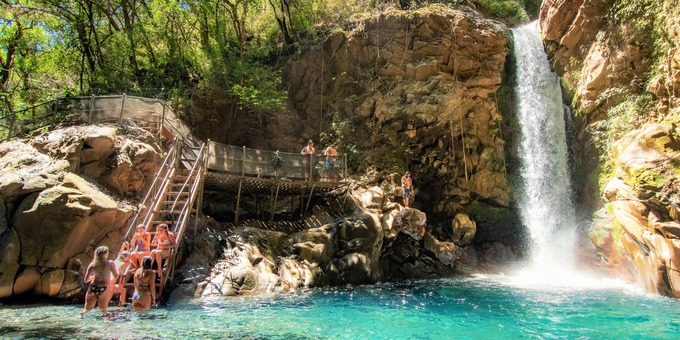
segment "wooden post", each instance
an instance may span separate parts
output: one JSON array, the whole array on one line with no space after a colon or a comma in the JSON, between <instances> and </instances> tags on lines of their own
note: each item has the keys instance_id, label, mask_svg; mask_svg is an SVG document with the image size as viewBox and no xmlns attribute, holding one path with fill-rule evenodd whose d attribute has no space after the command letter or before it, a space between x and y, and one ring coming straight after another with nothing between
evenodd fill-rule
<instances>
[{"instance_id":1,"label":"wooden post","mask_svg":"<svg viewBox=\"0 0 680 340\"><path fill-rule=\"evenodd\" d=\"M92 122L92 117L94 109L94 104L95 100L94 98L94 94L91 94L90 99L90 108L88 120L88 124L91 124Z\"/></svg>"},{"instance_id":2,"label":"wooden post","mask_svg":"<svg viewBox=\"0 0 680 340\"><path fill-rule=\"evenodd\" d=\"M163 107L161 120L159 126L159 141L162 141L162 131L164 124L166 112L166 106L167 108L165 101L162 102L162 107Z\"/></svg>"},{"instance_id":3,"label":"wooden post","mask_svg":"<svg viewBox=\"0 0 680 340\"><path fill-rule=\"evenodd\" d=\"M310 160L310 162L309 167L310 165L309 174L310 174L309 181L314 181L314 168L315 156L316 155L312 154L310 156L309 154Z\"/></svg>"},{"instance_id":4,"label":"wooden post","mask_svg":"<svg viewBox=\"0 0 680 340\"><path fill-rule=\"evenodd\" d=\"M209 149L208 147L210 143L210 139L209 138L204 147L204 154L202 155L203 159L201 162L201 168L198 173L200 182L198 185L197 203L195 220L194 229L194 236L197 234L198 218L202 213L202 205L204 190L204 186L205 178L207 175L207 162Z\"/></svg>"},{"instance_id":5,"label":"wooden post","mask_svg":"<svg viewBox=\"0 0 680 340\"><path fill-rule=\"evenodd\" d=\"M239 187L238 191L236 208L235 211L235 217L234 224L236 228L238 225L239 215L240 205L240 201L242 185L243 179L240 179L239 183Z\"/></svg>"},{"instance_id":6,"label":"wooden post","mask_svg":"<svg viewBox=\"0 0 680 340\"><path fill-rule=\"evenodd\" d=\"M274 218L275 214L275 210L278 197L279 187L280 187L280 183L281 182L277 181L276 191L274 197L274 199L272 203L272 207L270 219L270 222L272 222Z\"/></svg>"},{"instance_id":7,"label":"wooden post","mask_svg":"<svg viewBox=\"0 0 680 340\"><path fill-rule=\"evenodd\" d=\"M313 196L314 186L315 188L315 184L314 182L311 188L310 193L307 203L307 204L304 211L304 215L306 215L307 211L308 211L311 200Z\"/></svg>"},{"instance_id":8,"label":"wooden post","mask_svg":"<svg viewBox=\"0 0 680 340\"><path fill-rule=\"evenodd\" d=\"M245 174L245 168L246 152L246 148L247 147L243 146L242 161L242 171L241 176L244 176Z\"/></svg>"},{"instance_id":9,"label":"wooden post","mask_svg":"<svg viewBox=\"0 0 680 340\"><path fill-rule=\"evenodd\" d=\"M122 124L123 114L126 97L126 94L124 93L122 98L121 109L120 113L119 124Z\"/></svg>"}]
</instances>

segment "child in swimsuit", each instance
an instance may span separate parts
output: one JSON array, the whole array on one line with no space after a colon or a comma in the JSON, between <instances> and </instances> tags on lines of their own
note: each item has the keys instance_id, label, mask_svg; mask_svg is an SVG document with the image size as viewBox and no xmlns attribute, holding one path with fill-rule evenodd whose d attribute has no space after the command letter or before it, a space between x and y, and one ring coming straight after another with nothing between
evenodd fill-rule
<instances>
[{"instance_id":1,"label":"child in swimsuit","mask_svg":"<svg viewBox=\"0 0 680 340\"><path fill-rule=\"evenodd\" d=\"M91 283L86 293L84 311L80 314L84 314L95 307L96 303L102 314L106 314L108 305L113 293L113 289L109 289L113 282L112 278L118 278L118 272L113 262L108 260L109 250L107 246L100 246L95 251L93 262L87 268L85 275L85 281Z\"/></svg>"}]
</instances>

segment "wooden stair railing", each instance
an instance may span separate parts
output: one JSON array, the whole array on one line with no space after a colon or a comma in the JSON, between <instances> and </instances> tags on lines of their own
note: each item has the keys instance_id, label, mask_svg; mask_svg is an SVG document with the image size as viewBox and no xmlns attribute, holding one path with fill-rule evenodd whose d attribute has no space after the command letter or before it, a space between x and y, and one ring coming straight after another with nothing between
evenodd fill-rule
<instances>
[{"instance_id":1,"label":"wooden stair railing","mask_svg":"<svg viewBox=\"0 0 680 340\"><path fill-rule=\"evenodd\" d=\"M178 248L180 244L187 226L192 211L196 210L200 207L193 208L202 189L207 169L207 147L204 143L197 152L193 153L195 157L191 169L181 171L177 173L171 186L177 189L172 191L173 195L168 195L165 209L159 211L159 213L164 213L171 217L172 225L169 225L175 236L176 244L166 261L167 270L163 270L160 285L161 290L165 285L167 280L174 271L175 262Z\"/></svg>"},{"instance_id":2,"label":"wooden stair railing","mask_svg":"<svg viewBox=\"0 0 680 340\"><path fill-rule=\"evenodd\" d=\"M192 211L197 211L193 207L198 195L202 190L203 183L206 172L207 156L207 149L204 143L196 152L195 148L184 146L181 140L176 140L171 147L154 180L149 191L140 205L137 215L133 219L123 241L129 241L137 225L143 225L150 234L155 234L155 227L160 224L168 224L168 230L174 233L176 242L175 246L170 249L170 255L165 261L167 271L161 262L157 270L162 274L160 279L157 283L157 298L159 298L170 274L174 269L176 254L186 227L188 219ZM126 286L131 289L132 285L128 282ZM190 169L183 169L189 165ZM125 246L121 245L121 252Z\"/></svg>"}]
</instances>

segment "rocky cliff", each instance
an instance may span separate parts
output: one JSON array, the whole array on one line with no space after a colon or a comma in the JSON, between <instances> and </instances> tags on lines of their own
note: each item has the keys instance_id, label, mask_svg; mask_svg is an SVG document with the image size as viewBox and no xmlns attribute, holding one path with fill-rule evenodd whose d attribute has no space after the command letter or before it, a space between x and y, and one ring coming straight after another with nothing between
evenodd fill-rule
<instances>
[{"instance_id":1,"label":"rocky cliff","mask_svg":"<svg viewBox=\"0 0 680 340\"><path fill-rule=\"evenodd\" d=\"M439 240L426 230L426 215L417 209L405 208L395 202L393 192L397 185L386 177L375 182L375 176L369 176L352 184L346 193L348 197L329 202L326 207L317 206L313 215L308 218L309 224L314 223L320 226L293 233L289 233L241 225L230 233L221 232L205 234L193 252L206 255L192 257L178 269L180 281L194 283L181 293L199 296L224 295L228 296L280 292L292 292L308 288L332 285L361 284L408 279L437 278L493 269L498 264L517 260L517 256L510 247L498 242L481 247L471 243L475 233L475 224L464 214L458 215L451 231L458 236L456 242ZM212 268L210 272L197 272L195 268ZM225 250L220 256L220 248Z\"/></svg>"},{"instance_id":2,"label":"rocky cliff","mask_svg":"<svg viewBox=\"0 0 680 340\"><path fill-rule=\"evenodd\" d=\"M499 22L487 19L468 7L448 7L435 5L416 10L389 9L357 19L350 31L333 33L317 47L311 49L288 63L284 76L288 86L292 117L279 119L275 135L294 134L295 144L283 146L296 151L306 138L320 139L322 146L339 140L342 152L349 152L352 164L362 171L367 167L403 172L412 171L416 190L415 206L428 214L432 227L443 229L450 224L456 214L467 213L478 225L477 241L481 242L499 240L516 243L520 233L516 217L509 209L513 200L506 172L504 118L499 111L499 99L508 47L507 28Z\"/></svg>"},{"instance_id":3,"label":"rocky cliff","mask_svg":"<svg viewBox=\"0 0 680 340\"><path fill-rule=\"evenodd\" d=\"M60 129L39 137L0 143L0 218L0 299L23 294L68 298L82 293L82 271L91 262L95 246L106 245L116 251L134 213L134 201L129 200L145 193L156 172L160 151L153 136L137 127L91 126Z\"/></svg>"},{"instance_id":4,"label":"rocky cliff","mask_svg":"<svg viewBox=\"0 0 680 340\"><path fill-rule=\"evenodd\" d=\"M579 191L586 207L605 206L596 213L590 237L599 248L606 262L623 275L636 280L649 291L680 298L680 241L679 187L680 173L679 151L680 83L680 8L675 1L548 0L543 2L540 13L540 25L553 66L562 74L563 84L576 112L578 134L574 148L576 174L588 181L581 181ZM602 193L601 199L593 194Z\"/></svg>"}]
</instances>

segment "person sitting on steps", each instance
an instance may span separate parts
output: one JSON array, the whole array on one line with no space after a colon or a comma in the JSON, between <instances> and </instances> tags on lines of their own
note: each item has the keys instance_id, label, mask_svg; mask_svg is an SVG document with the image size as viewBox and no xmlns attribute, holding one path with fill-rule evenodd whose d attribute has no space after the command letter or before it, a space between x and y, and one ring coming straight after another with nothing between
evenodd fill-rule
<instances>
[{"instance_id":1,"label":"person sitting on steps","mask_svg":"<svg viewBox=\"0 0 680 340\"><path fill-rule=\"evenodd\" d=\"M145 256L150 256L150 236L152 235L146 232L146 227L142 224L137 225L137 231L134 235L130 242L134 250L131 253L133 264L136 268L139 268L141 259Z\"/></svg>"},{"instance_id":2,"label":"person sitting on steps","mask_svg":"<svg viewBox=\"0 0 680 340\"><path fill-rule=\"evenodd\" d=\"M151 243L152 246L156 246L158 248L151 252L152 262L156 262L158 267L157 273L159 277L162 277L162 260L169 258L171 249L176 245L176 241L173 233L168 231L168 227L167 224L159 224L156 229L156 233Z\"/></svg>"},{"instance_id":3,"label":"person sitting on steps","mask_svg":"<svg viewBox=\"0 0 680 340\"><path fill-rule=\"evenodd\" d=\"M114 286L113 294L119 293L119 306L124 306L126 303L127 293L127 289L125 285L128 281L131 275L136 269L132 264L132 260L129 251L123 250L119 255L119 257L113 262L119 274L117 282ZM126 241L123 246L123 249L126 249Z\"/></svg>"}]
</instances>

